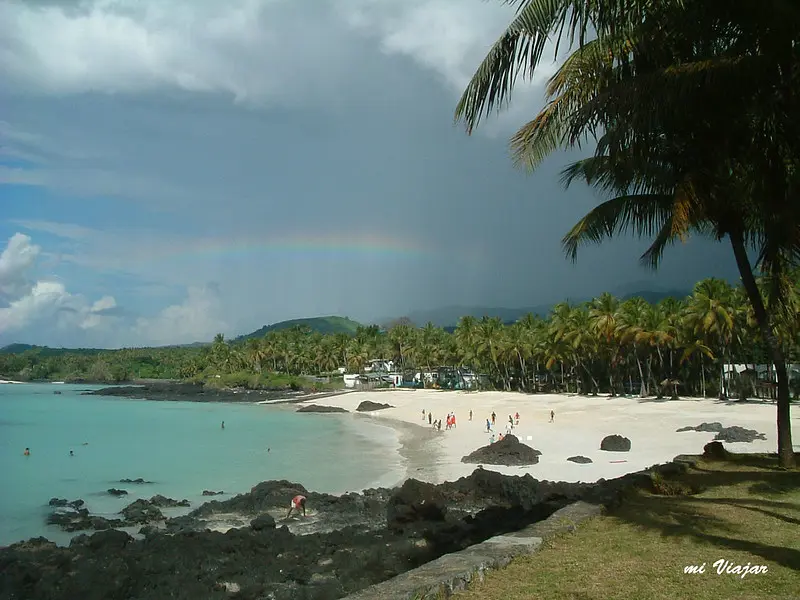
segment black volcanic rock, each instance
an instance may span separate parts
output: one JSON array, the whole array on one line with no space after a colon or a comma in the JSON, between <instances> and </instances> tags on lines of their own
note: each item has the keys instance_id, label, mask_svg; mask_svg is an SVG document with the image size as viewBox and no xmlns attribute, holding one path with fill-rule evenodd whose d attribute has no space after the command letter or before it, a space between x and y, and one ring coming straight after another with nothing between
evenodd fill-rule
<instances>
[{"instance_id":1,"label":"black volcanic rock","mask_svg":"<svg viewBox=\"0 0 800 600\"><path fill-rule=\"evenodd\" d=\"M151 497L149 503L153 506L161 508L180 507L190 507L190 502L185 499L178 501L158 494Z\"/></svg>"},{"instance_id":2,"label":"black volcanic rock","mask_svg":"<svg viewBox=\"0 0 800 600\"><path fill-rule=\"evenodd\" d=\"M521 443L516 436L506 435L502 440L480 448L466 456L462 457L461 462L476 464L488 464L510 466L520 466L537 464L541 452Z\"/></svg>"},{"instance_id":3,"label":"black volcanic rock","mask_svg":"<svg viewBox=\"0 0 800 600\"><path fill-rule=\"evenodd\" d=\"M223 495L225 491L216 491L204 490L203 489L202 496L210 496Z\"/></svg>"},{"instance_id":4,"label":"black volcanic rock","mask_svg":"<svg viewBox=\"0 0 800 600\"><path fill-rule=\"evenodd\" d=\"M722 424L718 422L704 422L697 426L688 426L677 429L676 432L694 431L703 432L719 432L723 430Z\"/></svg>"},{"instance_id":5,"label":"black volcanic rock","mask_svg":"<svg viewBox=\"0 0 800 600\"><path fill-rule=\"evenodd\" d=\"M394 408L394 406L388 404L382 403L378 403L370 401L362 401L356 409L356 412L368 412L380 410L390 408Z\"/></svg>"},{"instance_id":6,"label":"black volcanic rock","mask_svg":"<svg viewBox=\"0 0 800 600\"><path fill-rule=\"evenodd\" d=\"M143 499L137 499L119 512L124 516L126 522L130 523L145 524L155 521L164 521L166 518L157 506L150 503L150 501Z\"/></svg>"},{"instance_id":7,"label":"black volcanic rock","mask_svg":"<svg viewBox=\"0 0 800 600\"><path fill-rule=\"evenodd\" d=\"M345 409L340 407L323 406L311 404L300 408L295 412L302 413L345 413L350 412Z\"/></svg>"},{"instance_id":8,"label":"black volcanic rock","mask_svg":"<svg viewBox=\"0 0 800 600\"><path fill-rule=\"evenodd\" d=\"M703 451L703 457L712 460L726 460L729 458L729 454L720 441L713 441L705 444Z\"/></svg>"},{"instance_id":9,"label":"black volcanic rock","mask_svg":"<svg viewBox=\"0 0 800 600\"><path fill-rule=\"evenodd\" d=\"M119 480L119 483L136 484L151 484L154 482L144 480L143 478L139 478L133 479L125 478Z\"/></svg>"},{"instance_id":10,"label":"black volcanic rock","mask_svg":"<svg viewBox=\"0 0 800 600\"><path fill-rule=\"evenodd\" d=\"M230 597L233 584L237 586L235 596L243 599L270 598L274 600L334 600L491 537L517 530L578 499L612 504L635 476L594 484L537 481L529 475L513 477L478 468L468 477L436 486L411 480L396 490L379 489L338 496L311 492L299 484L287 481L265 481L248 492L223 501L212 500L186 516L169 519L163 528L147 524L138 531L146 538L136 541L125 533L111 529L75 538L67 549L42 540L32 540L0 549L0 598L25 598L29 600L70 600L77 598L157 600L166 597L178 600ZM308 517L293 520L289 526L281 526L291 497L300 492L308 498ZM205 528L218 512L224 522L235 515L241 525L222 534ZM62 506L55 510L75 512L78 518L97 519L86 512ZM135 506L144 510L153 507L152 498Z\"/></svg>"},{"instance_id":11,"label":"black volcanic rock","mask_svg":"<svg viewBox=\"0 0 800 600\"><path fill-rule=\"evenodd\" d=\"M115 488L111 488L107 490L108 494L115 496L120 497L129 493L125 490Z\"/></svg>"},{"instance_id":12,"label":"black volcanic rock","mask_svg":"<svg viewBox=\"0 0 800 600\"><path fill-rule=\"evenodd\" d=\"M567 461L580 464L588 464L594 462L589 458L584 456L578 455L579 456L574 456L567 458Z\"/></svg>"},{"instance_id":13,"label":"black volcanic rock","mask_svg":"<svg viewBox=\"0 0 800 600\"><path fill-rule=\"evenodd\" d=\"M428 521L439 522L444 521L447 509L444 494L432 484L410 479L405 481L401 487L394 492L388 500L386 512L387 525L390 530L401 531L407 526L422 521Z\"/></svg>"},{"instance_id":14,"label":"black volcanic rock","mask_svg":"<svg viewBox=\"0 0 800 600\"><path fill-rule=\"evenodd\" d=\"M631 448L631 443L629 439L620 435L607 435L601 442L600 449L604 451L617 452L628 452Z\"/></svg>"},{"instance_id":15,"label":"black volcanic rock","mask_svg":"<svg viewBox=\"0 0 800 600\"><path fill-rule=\"evenodd\" d=\"M713 439L717 441L722 441L730 443L750 443L757 439L766 440L766 435L757 431L737 426L723 427L720 422L705 423L705 422L697 426L693 427L688 426L678 429L677 432L691 431L706 432L714 432L717 434Z\"/></svg>"},{"instance_id":16,"label":"black volcanic rock","mask_svg":"<svg viewBox=\"0 0 800 600\"><path fill-rule=\"evenodd\" d=\"M250 522L250 527L255 531L273 530L277 527L274 518L270 515L265 513L257 517Z\"/></svg>"},{"instance_id":17,"label":"black volcanic rock","mask_svg":"<svg viewBox=\"0 0 800 600\"><path fill-rule=\"evenodd\" d=\"M734 443L738 442L745 443L750 443L757 439L764 440L766 439L766 435L755 430L748 429L737 426L730 426L732 427L727 427L718 432L713 440L722 441L729 443Z\"/></svg>"}]
</instances>

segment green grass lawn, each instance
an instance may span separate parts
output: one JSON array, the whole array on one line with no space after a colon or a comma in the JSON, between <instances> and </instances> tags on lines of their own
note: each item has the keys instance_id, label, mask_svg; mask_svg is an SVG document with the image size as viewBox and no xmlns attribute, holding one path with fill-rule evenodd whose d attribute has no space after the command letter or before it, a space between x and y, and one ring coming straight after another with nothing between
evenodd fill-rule
<instances>
[{"instance_id":1,"label":"green grass lawn","mask_svg":"<svg viewBox=\"0 0 800 600\"><path fill-rule=\"evenodd\" d=\"M659 495L643 490L632 490L621 506L578 527L575 531L546 541L539 553L514 560L507 568L489 573L484 581L455 596L459 600L547 600L647 600L651 599L688 600L800 599L800 470L787 471L777 468L777 457L765 455L740 455L727 462L702 462L675 479L701 492L694 495ZM716 572L713 563L721 558L735 565L766 565L767 573L741 575ZM684 574L684 566L706 564L704 574Z\"/></svg>"}]
</instances>

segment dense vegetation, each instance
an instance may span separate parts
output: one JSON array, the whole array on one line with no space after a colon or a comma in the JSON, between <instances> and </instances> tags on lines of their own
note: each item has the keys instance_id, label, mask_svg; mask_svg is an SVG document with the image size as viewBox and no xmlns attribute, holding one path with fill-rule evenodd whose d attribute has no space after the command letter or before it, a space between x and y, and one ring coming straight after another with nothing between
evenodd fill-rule
<instances>
[{"instance_id":1,"label":"dense vegetation","mask_svg":"<svg viewBox=\"0 0 800 600\"><path fill-rule=\"evenodd\" d=\"M783 344L773 333L790 286L788 274L800 258L800 28L800 10L796 1L776 0L758 4L744 0L504 0L518 7L516 15L477 69L455 111L471 132L485 115L506 105L520 77L533 77L551 43L570 52L546 85L547 104L515 134L511 143L516 162L534 169L557 150L594 146L592 156L569 164L562 174L566 185L582 180L608 197L564 235L564 249L574 260L580 247L631 231L652 241L642 260L655 267L668 246L693 234L729 241L760 335L776 371L778 451L784 467L795 465L790 418L790 381ZM755 250L757 269L768 276L770 284L759 290L748 250Z\"/></svg>"},{"instance_id":2,"label":"dense vegetation","mask_svg":"<svg viewBox=\"0 0 800 600\"><path fill-rule=\"evenodd\" d=\"M430 324L420 329L401 319L384 332L376 326L358 327L354 334L322 334L302 325L269 332L264 337L230 342L220 335L208 346L52 353L46 349L32 349L19 354L0 354L0 374L24 380L45 379L112 382L143 378L163 378L207 381L215 385L254 387L298 386L302 375L328 375L345 365L350 372L359 372L371 358L393 359L400 370L409 374L442 366L462 366L486 375L484 385L506 390L593 393L632 393L644 395L718 395L722 363L767 363L767 355L742 289L715 278L698 282L692 294L684 299L669 298L653 305L638 297L621 301L607 293L581 305L558 304L546 319L531 315L507 326L497 318L463 317L452 334ZM787 356L800 361L800 323L796 311L785 315L776 331ZM734 396L768 392L749 375L743 375L729 393Z\"/></svg>"},{"instance_id":3,"label":"dense vegetation","mask_svg":"<svg viewBox=\"0 0 800 600\"><path fill-rule=\"evenodd\" d=\"M286 320L271 325L267 325L253 332L237 338L237 340L241 340L253 338L260 338L272 331L277 331L295 328L299 326L308 328L312 331L324 334L334 334L339 333L354 334L361 324L346 317L332 316L320 317Z\"/></svg>"}]
</instances>

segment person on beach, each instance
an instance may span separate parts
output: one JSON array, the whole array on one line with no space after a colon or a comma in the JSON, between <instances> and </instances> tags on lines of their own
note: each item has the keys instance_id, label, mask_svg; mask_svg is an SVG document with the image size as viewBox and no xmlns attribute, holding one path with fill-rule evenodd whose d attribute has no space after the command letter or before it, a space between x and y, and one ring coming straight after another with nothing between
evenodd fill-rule
<instances>
[{"instance_id":1,"label":"person on beach","mask_svg":"<svg viewBox=\"0 0 800 600\"><path fill-rule=\"evenodd\" d=\"M469 415L469 421L472 421L473 413L473 412L470 408Z\"/></svg>"},{"instance_id":2,"label":"person on beach","mask_svg":"<svg viewBox=\"0 0 800 600\"><path fill-rule=\"evenodd\" d=\"M428 413L428 419L429 425L432 424L432 415L429 411Z\"/></svg>"},{"instance_id":3,"label":"person on beach","mask_svg":"<svg viewBox=\"0 0 800 600\"><path fill-rule=\"evenodd\" d=\"M441 430L442 423L440 418L437 422L437 427L438 431L442 431Z\"/></svg>"},{"instance_id":4,"label":"person on beach","mask_svg":"<svg viewBox=\"0 0 800 600\"><path fill-rule=\"evenodd\" d=\"M425 409L422 409L422 419L424 422L426 414L426 413Z\"/></svg>"},{"instance_id":5,"label":"person on beach","mask_svg":"<svg viewBox=\"0 0 800 600\"><path fill-rule=\"evenodd\" d=\"M494 411L493 411L491 415L491 421L493 426L495 425L496 419L496 415Z\"/></svg>"},{"instance_id":6,"label":"person on beach","mask_svg":"<svg viewBox=\"0 0 800 600\"><path fill-rule=\"evenodd\" d=\"M486 430L488 434L491 430L491 424L489 419L487 417L486 424Z\"/></svg>"},{"instance_id":7,"label":"person on beach","mask_svg":"<svg viewBox=\"0 0 800 600\"><path fill-rule=\"evenodd\" d=\"M548 422L552 423L554 422L554 418L555 414L553 410L551 410L550 413L550 421Z\"/></svg>"},{"instance_id":8,"label":"person on beach","mask_svg":"<svg viewBox=\"0 0 800 600\"><path fill-rule=\"evenodd\" d=\"M456 428L456 417L455 413L452 413L451 422L452 428Z\"/></svg>"},{"instance_id":9,"label":"person on beach","mask_svg":"<svg viewBox=\"0 0 800 600\"><path fill-rule=\"evenodd\" d=\"M288 519L290 517L293 510L302 511L303 517L307 516L306 515L306 497L302 495L296 495L291 501L289 511L286 518Z\"/></svg>"},{"instance_id":10,"label":"person on beach","mask_svg":"<svg viewBox=\"0 0 800 600\"><path fill-rule=\"evenodd\" d=\"M24 456L30 456L30 452L29 448L26 447L24 451Z\"/></svg>"},{"instance_id":11,"label":"person on beach","mask_svg":"<svg viewBox=\"0 0 800 600\"><path fill-rule=\"evenodd\" d=\"M519 422L520 416L518 410L515 414L515 425L519 426Z\"/></svg>"}]
</instances>

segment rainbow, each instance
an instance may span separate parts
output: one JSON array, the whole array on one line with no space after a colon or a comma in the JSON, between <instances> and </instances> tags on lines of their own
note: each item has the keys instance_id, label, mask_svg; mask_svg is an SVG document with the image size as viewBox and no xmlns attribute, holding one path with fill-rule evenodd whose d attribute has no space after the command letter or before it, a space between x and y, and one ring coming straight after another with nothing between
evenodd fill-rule
<instances>
[{"instance_id":1,"label":"rainbow","mask_svg":"<svg viewBox=\"0 0 800 600\"><path fill-rule=\"evenodd\" d=\"M176 243L174 249L159 249L156 256L150 255L151 260L170 260L249 257L261 255L280 255L300 258L308 256L320 259L340 259L358 257L377 257L401 259L411 259L433 256L433 250L416 241L391 235L384 235L353 233L328 235L302 233L289 235L266 235L256 238L249 236L238 239L218 239L188 240L184 243ZM149 253L144 249L145 256Z\"/></svg>"}]
</instances>

